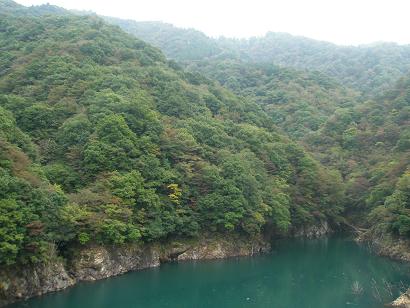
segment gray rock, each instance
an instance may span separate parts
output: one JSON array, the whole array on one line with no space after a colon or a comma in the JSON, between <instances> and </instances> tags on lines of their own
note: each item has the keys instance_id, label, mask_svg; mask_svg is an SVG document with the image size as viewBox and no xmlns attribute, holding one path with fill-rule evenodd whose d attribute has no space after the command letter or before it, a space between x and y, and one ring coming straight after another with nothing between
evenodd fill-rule
<instances>
[{"instance_id":1,"label":"gray rock","mask_svg":"<svg viewBox=\"0 0 410 308\"><path fill-rule=\"evenodd\" d=\"M90 281L102 279L109 277L118 275L130 271L143 269L152 267L156 267L160 265L159 254L158 250L152 246L130 245L119 247L112 246L110 247L104 246L94 246L81 250L70 262L69 272L77 281Z\"/></svg>"},{"instance_id":2,"label":"gray rock","mask_svg":"<svg viewBox=\"0 0 410 308\"><path fill-rule=\"evenodd\" d=\"M57 260L46 264L41 264L34 266L28 266L20 268L14 268L0 269L0 306L2 306L20 299L25 299L31 297L41 295L50 292L64 289L75 284L76 280L71 277L67 272L62 261Z\"/></svg>"},{"instance_id":3,"label":"gray rock","mask_svg":"<svg viewBox=\"0 0 410 308\"><path fill-rule=\"evenodd\" d=\"M238 237L221 238L173 241L166 244L110 246L90 246L77 250L75 255L65 263L56 257L46 264L25 267L0 269L0 306L24 299L67 288L80 281L92 281L102 279L132 271L159 266L162 262L223 258L252 255L270 250L270 244L260 239L246 239Z\"/></svg>"},{"instance_id":4,"label":"gray rock","mask_svg":"<svg viewBox=\"0 0 410 308\"><path fill-rule=\"evenodd\" d=\"M317 224L304 226L293 231L293 235L296 237L317 238L327 235L333 232L330 227L327 221L319 221L316 223Z\"/></svg>"}]
</instances>

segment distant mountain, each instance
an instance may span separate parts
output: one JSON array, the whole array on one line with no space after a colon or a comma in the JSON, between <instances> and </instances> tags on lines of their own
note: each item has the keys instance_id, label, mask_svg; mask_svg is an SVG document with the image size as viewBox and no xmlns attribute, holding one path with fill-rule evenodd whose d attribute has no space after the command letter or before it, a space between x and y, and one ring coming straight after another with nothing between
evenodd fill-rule
<instances>
[{"instance_id":1,"label":"distant mountain","mask_svg":"<svg viewBox=\"0 0 410 308\"><path fill-rule=\"evenodd\" d=\"M410 45L402 46L391 43L384 43L371 46L345 47L301 37L292 36L288 34L278 33L268 33L264 37L238 41L227 39L219 40L223 46L232 48L238 51L241 57L253 62L272 61L277 64L302 69L317 70L337 79L343 84L370 94L388 89L401 77L410 71Z\"/></svg>"},{"instance_id":2,"label":"distant mountain","mask_svg":"<svg viewBox=\"0 0 410 308\"><path fill-rule=\"evenodd\" d=\"M269 62L279 65L300 69L317 70L339 80L342 84L371 95L387 89L391 86L401 77L410 71L410 45L403 46L391 43L384 43L354 47L350 46L340 46L330 43L292 35L284 33L277 33L269 32L264 36L247 39L211 38L198 31L190 29L183 29L159 22L143 22L129 21L113 18L107 18L109 22L119 25L126 31L160 48L169 58L181 61L203 60L207 58L234 58L249 62L264 63Z\"/></svg>"},{"instance_id":3,"label":"distant mountain","mask_svg":"<svg viewBox=\"0 0 410 308\"><path fill-rule=\"evenodd\" d=\"M70 12L63 8L49 4L27 7L21 5L11 0L0 0L0 14L12 14L15 16L38 16L50 14L56 14L63 15L70 14Z\"/></svg>"},{"instance_id":4,"label":"distant mountain","mask_svg":"<svg viewBox=\"0 0 410 308\"><path fill-rule=\"evenodd\" d=\"M211 39L201 32L193 29L183 29L175 27L171 24L156 22L137 22L130 20L126 20L110 17L104 17L105 20L120 27L127 32L132 34L160 48L170 59L181 60L199 60L215 56L223 53L223 49L216 40Z\"/></svg>"},{"instance_id":5,"label":"distant mountain","mask_svg":"<svg viewBox=\"0 0 410 308\"><path fill-rule=\"evenodd\" d=\"M284 33L268 32L265 36L242 39L221 38L217 39L211 38L199 31L192 29L182 29L166 23L158 22L140 22L110 17L103 17L106 21L119 26L127 32L161 49L168 58L183 62L189 62L213 58L224 59L236 59L247 62L262 63L269 63L304 70L314 70L319 71L337 80L344 85L362 92L369 97L392 87L399 78L410 72L410 45L399 45L392 43L377 43L359 46L340 46L330 43ZM0 7L3 12L12 11L16 14L32 14L36 15L59 14L70 14L89 15L94 13L78 11L68 11L50 4L26 8L8 0L1 0Z\"/></svg>"}]
</instances>

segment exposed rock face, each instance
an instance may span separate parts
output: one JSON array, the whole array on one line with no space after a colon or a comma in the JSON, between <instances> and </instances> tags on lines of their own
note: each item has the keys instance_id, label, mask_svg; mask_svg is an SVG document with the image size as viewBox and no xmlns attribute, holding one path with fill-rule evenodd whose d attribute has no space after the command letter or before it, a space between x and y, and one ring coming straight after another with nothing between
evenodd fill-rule
<instances>
[{"instance_id":1,"label":"exposed rock face","mask_svg":"<svg viewBox=\"0 0 410 308\"><path fill-rule=\"evenodd\" d=\"M333 232L329 225L327 221L319 221L316 223L317 224L304 226L293 231L293 236L297 237L318 238L331 233Z\"/></svg>"},{"instance_id":2,"label":"exposed rock face","mask_svg":"<svg viewBox=\"0 0 410 308\"><path fill-rule=\"evenodd\" d=\"M218 259L230 257L247 256L267 252L271 249L270 244L260 239L255 239L251 241L245 241L240 238L227 238L229 239L207 240L208 239L203 240L197 245L189 245L189 243L171 243L165 250L161 257L165 259L178 261L191 260L214 259Z\"/></svg>"},{"instance_id":3,"label":"exposed rock face","mask_svg":"<svg viewBox=\"0 0 410 308\"><path fill-rule=\"evenodd\" d=\"M19 299L23 299L66 288L75 284L76 280L68 274L62 261L57 260L47 264L43 264L35 266L28 266L24 268L20 268L16 269L12 268L4 269L0 269L0 306L2 306L15 301Z\"/></svg>"},{"instance_id":4,"label":"exposed rock face","mask_svg":"<svg viewBox=\"0 0 410 308\"><path fill-rule=\"evenodd\" d=\"M159 256L159 249L154 246L126 245L128 246L118 247L94 246L82 250L71 260L68 268L71 275L78 281L90 281L97 280L121 274L130 271L143 269L152 267L156 267L160 265Z\"/></svg>"},{"instance_id":5,"label":"exposed rock face","mask_svg":"<svg viewBox=\"0 0 410 308\"><path fill-rule=\"evenodd\" d=\"M410 289L409 289L404 293L399 297L399 298L392 302L389 306L393 307L406 308L410 308Z\"/></svg>"},{"instance_id":6,"label":"exposed rock face","mask_svg":"<svg viewBox=\"0 0 410 308\"><path fill-rule=\"evenodd\" d=\"M54 262L23 268L14 268L0 269L0 306L19 300L63 289L71 286L80 281L93 281L117 275L130 271L159 266L161 262L207 259L212 259L252 255L270 250L270 244L260 239L244 239L239 237L235 238L227 238L173 241L163 245L157 244L148 245L104 246L92 246L81 249L65 264L60 260L56 258Z\"/></svg>"},{"instance_id":7,"label":"exposed rock face","mask_svg":"<svg viewBox=\"0 0 410 308\"><path fill-rule=\"evenodd\" d=\"M384 239L386 240L379 240L373 241L373 245L376 250L378 254L389 257L395 259L410 262L410 243L408 240L400 239L390 240Z\"/></svg>"},{"instance_id":8,"label":"exposed rock face","mask_svg":"<svg viewBox=\"0 0 410 308\"><path fill-rule=\"evenodd\" d=\"M398 238L394 238L390 235L382 235L378 236L369 232L364 233L356 239L359 242L367 243L377 254L395 259L397 260L410 262L410 241L404 239Z\"/></svg>"}]
</instances>

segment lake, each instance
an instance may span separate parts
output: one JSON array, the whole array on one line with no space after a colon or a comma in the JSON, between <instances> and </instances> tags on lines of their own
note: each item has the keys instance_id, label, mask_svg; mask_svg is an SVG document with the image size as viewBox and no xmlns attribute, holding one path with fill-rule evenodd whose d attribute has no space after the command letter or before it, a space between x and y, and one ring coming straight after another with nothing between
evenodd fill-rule
<instances>
[{"instance_id":1,"label":"lake","mask_svg":"<svg viewBox=\"0 0 410 308\"><path fill-rule=\"evenodd\" d=\"M225 260L203 261L164 264L159 268L145 270L90 283L81 283L70 289L36 298L10 306L14 308L28 307L33 308L85 308L173 307L264 307L287 308L335 308L344 307L377 308L390 301L410 285L410 269L407 265L376 256L349 239L336 237L313 240L294 239L275 242L272 253L254 257L234 258Z\"/></svg>"}]
</instances>

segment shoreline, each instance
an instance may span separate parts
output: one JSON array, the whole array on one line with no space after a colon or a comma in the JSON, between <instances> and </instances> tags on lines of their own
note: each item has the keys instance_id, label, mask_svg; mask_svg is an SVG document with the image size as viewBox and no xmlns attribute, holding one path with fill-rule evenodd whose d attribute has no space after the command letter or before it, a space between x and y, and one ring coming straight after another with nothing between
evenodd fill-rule
<instances>
[{"instance_id":1,"label":"shoreline","mask_svg":"<svg viewBox=\"0 0 410 308\"><path fill-rule=\"evenodd\" d=\"M169 262L179 262L191 260L208 260L257 255L271 251L270 242L261 238L246 238L238 236L174 240L168 243L157 243L140 245L108 246L102 246L94 245L85 247L78 251L68 260L56 257L51 262L23 267L10 267L0 270L0 308L13 303L49 293L63 290L73 286L82 281L96 281L120 275L128 272L157 267Z\"/></svg>"},{"instance_id":2,"label":"shoreline","mask_svg":"<svg viewBox=\"0 0 410 308\"><path fill-rule=\"evenodd\" d=\"M251 256L270 252L272 248L272 239L265 239L261 236L255 238L251 238L235 235L217 236L204 238L188 239L174 239L167 243L137 244L132 244L120 246L107 246L91 245L79 248L73 247L73 254L65 260L60 257L54 257L51 262L23 267L10 267L0 270L0 307L7 306L16 302L69 288L80 282L95 281L105 279L127 273L157 267L170 262L180 262L192 260L201 260L224 259L245 256ZM368 245L375 254L408 263L410 254L405 249L410 243L403 241L392 241L391 238L377 241L368 236L352 238L361 245ZM410 308L410 288L398 298L384 306L393 307ZM326 232L293 232L291 238L316 238L328 235L332 233L330 229L326 228Z\"/></svg>"},{"instance_id":3,"label":"shoreline","mask_svg":"<svg viewBox=\"0 0 410 308\"><path fill-rule=\"evenodd\" d=\"M272 234L265 236L248 237L236 234L216 234L195 238L172 239L165 243L159 242L148 244L132 244L120 246L98 245L81 246L71 247L72 254L66 259L55 256L51 262L24 267L18 266L0 269L0 307L41 295L66 289L82 281L94 281L148 268L159 267L161 263L178 262L189 260L208 260L257 255L271 251ZM289 237L317 238L334 233L327 221L318 221L318 223L289 230Z\"/></svg>"}]
</instances>

